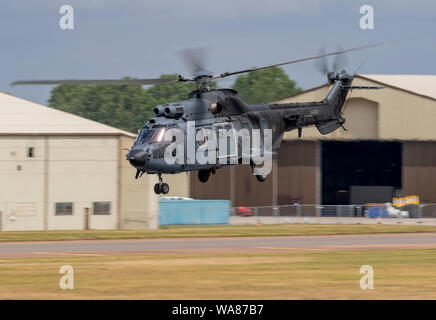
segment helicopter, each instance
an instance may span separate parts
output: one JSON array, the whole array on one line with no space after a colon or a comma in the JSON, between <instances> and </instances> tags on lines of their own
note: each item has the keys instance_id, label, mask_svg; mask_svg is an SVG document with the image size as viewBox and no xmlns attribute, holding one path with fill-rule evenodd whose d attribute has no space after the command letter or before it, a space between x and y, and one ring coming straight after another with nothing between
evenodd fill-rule
<instances>
[{"instance_id":1,"label":"helicopter","mask_svg":"<svg viewBox=\"0 0 436 320\"><path fill-rule=\"evenodd\" d=\"M220 168L225 166L243 164L243 147L235 134L240 130L245 130L250 136L259 131L260 142L256 149L265 163L267 156L272 157L280 147L284 133L288 131L297 130L300 138L304 127L315 126L322 135L328 134L344 126L343 108L349 91L355 89L380 89L384 87L351 86L356 72L352 76L343 69L339 71L341 59L346 52L361 50L388 44L384 42L374 44L339 50L328 53L320 52L318 55L259 67L254 67L237 71L214 74L204 67L201 55L198 51L185 51L185 56L191 66L192 77L184 77L180 75L174 78L95 80L35 80L15 81L12 85L34 84L47 85L151 85L181 82L196 82L197 89L189 93L188 99L156 106L153 110L154 115L140 130L131 148L127 151L126 158L136 170L135 179L139 178L145 173L158 175L158 181L153 188L156 194L168 194L170 185L163 182L162 174L175 174L183 172L197 171L198 179L204 183ZM216 80L239 74L306 61L317 60L319 69L327 75L328 84L332 87L322 101L294 103L246 104L238 96L236 90L225 88L215 89L213 85ZM196 160L190 161L184 151L186 146L195 152L209 146L206 152L209 158L218 161L201 162ZM269 171L258 171L259 163L250 159L249 163L258 181L262 182L267 179ZM213 141L214 137L221 138L221 132L227 132L226 141L226 152L222 152ZM267 144L265 140L268 130L271 150L258 151ZM326 62L327 56L335 56L333 68L329 69ZM179 161L169 163L167 158L169 146L172 158L177 157ZM179 136L168 134L175 130L179 132Z\"/></svg>"}]
</instances>

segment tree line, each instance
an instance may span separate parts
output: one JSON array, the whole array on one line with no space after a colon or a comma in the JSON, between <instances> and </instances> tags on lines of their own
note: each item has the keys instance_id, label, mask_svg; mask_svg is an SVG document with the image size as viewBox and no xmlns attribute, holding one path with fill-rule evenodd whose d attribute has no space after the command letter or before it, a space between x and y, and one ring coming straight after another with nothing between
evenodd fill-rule
<instances>
[{"instance_id":1,"label":"tree line","mask_svg":"<svg viewBox=\"0 0 436 320\"><path fill-rule=\"evenodd\" d=\"M49 101L49 106L134 133L146 123L153 114L153 107L157 105L187 99L189 92L196 89L196 84L188 82L179 82L168 84L157 85L146 87L129 85L121 86L100 86L66 85L57 86L52 91ZM237 90L241 99L248 104L267 103L301 92L301 88L297 87L296 82L290 79L282 69L277 67L249 73L238 77L232 86L233 89ZM161 75L161 78L175 78L175 74Z\"/></svg>"}]
</instances>

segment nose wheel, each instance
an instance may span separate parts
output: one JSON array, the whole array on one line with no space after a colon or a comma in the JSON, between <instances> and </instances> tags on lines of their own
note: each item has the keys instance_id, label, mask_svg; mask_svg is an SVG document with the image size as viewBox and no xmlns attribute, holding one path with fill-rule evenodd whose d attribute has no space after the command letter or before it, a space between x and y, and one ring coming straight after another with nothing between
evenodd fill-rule
<instances>
[{"instance_id":1,"label":"nose wheel","mask_svg":"<svg viewBox=\"0 0 436 320\"><path fill-rule=\"evenodd\" d=\"M167 194L169 191L169 185L167 183L163 183L162 178L160 173L158 174L159 178L159 183L156 183L154 187L154 192L157 194Z\"/></svg>"}]
</instances>

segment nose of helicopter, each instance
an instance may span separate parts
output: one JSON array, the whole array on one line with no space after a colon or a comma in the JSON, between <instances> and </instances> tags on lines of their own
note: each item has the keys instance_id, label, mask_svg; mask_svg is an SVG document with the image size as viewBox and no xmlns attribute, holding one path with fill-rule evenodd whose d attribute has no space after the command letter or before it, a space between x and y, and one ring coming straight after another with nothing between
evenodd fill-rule
<instances>
[{"instance_id":1,"label":"nose of helicopter","mask_svg":"<svg viewBox=\"0 0 436 320\"><path fill-rule=\"evenodd\" d=\"M145 165L146 159L146 151L144 150L132 150L126 154L126 158L132 165L136 167Z\"/></svg>"}]
</instances>

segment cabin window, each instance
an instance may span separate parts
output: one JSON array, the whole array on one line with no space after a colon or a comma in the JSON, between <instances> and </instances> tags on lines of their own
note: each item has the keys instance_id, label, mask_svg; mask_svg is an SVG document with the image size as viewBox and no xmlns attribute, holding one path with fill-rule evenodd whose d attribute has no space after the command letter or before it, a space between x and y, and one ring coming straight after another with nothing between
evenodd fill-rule
<instances>
[{"instance_id":1,"label":"cabin window","mask_svg":"<svg viewBox=\"0 0 436 320\"><path fill-rule=\"evenodd\" d=\"M217 146L219 150L218 158L228 157L232 157L237 156L238 149L237 148L237 142L234 129L232 123L222 123L214 125L217 135L218 139ZM219 145L224 142L224 146Z\"/></svg>"},{"instance_id":2,"label":"cabin window","mask_svg":"<svg viewBox=\"0 0 436 320\"><path fill-rule=\"evenodd\" d=\"M262 130L267 129L268 129L268 124L267 120L263 119L260 121L260 126Z\"/></svg>"},{"instance_id":3,"label":"cabin window","mask_svg":"<svg viewBox=\"0 0 436 320\"><path fill-rule=\"evenodd\" d=\"M153 128L151 129L147 128L143 128L140 132L138 136L137 141L140 143L147 143L160 142L164 141L166 129L163 127L159 127L157 128Z\"/></svg>"},{"instance_id":4,"label":"cabin window","mask_svg":"<svg viewBox=\"0 0 436 320\"><path fill-rule=\"evenodd\" d=\"M207 140L207 136L203 128L198 128L196 132L196 140L199 146L202 146L206 144Z\"/></svg>"},{"instance_id":5,"label":"cabin window","mask_svg":"<svg viewBox=\"0 0 436 320\"><path fill-rule=\"evenodd\" d=\"M196 139L198 146L201 146L206 144L209 139L208 136L213 136L214 133L213 132L211 127L209 126L204 126L206 127L197 128L196 133Z\"/></svg>"},{"instance_id":6,"label":"cabin window","mask_svg":"<svg viewBox=\"0 0 436 320\"><path fill-rule=\"evenodd\" d=\"M34 147L29 147L27 150L27 156L30 158L34 157Z\"/></svg>"}]
</instances>

